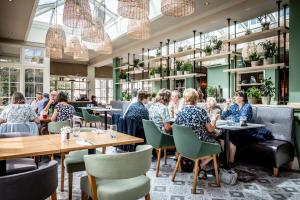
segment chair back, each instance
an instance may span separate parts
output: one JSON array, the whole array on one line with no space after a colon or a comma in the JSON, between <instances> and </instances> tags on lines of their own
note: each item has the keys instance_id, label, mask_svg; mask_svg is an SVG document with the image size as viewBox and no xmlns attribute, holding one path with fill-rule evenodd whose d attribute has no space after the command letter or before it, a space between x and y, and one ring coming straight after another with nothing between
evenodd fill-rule
<instances>
[{"instance_id":1,"label":"chair back","mask_svg":"<svg viewBox=\"0 0 300 200\"><path fill-rule=\"evenodd\" d=\"M152 147L149 145L138 145L135 152L124 153L116 154L110 154L84 155L84 159L86 170L89 175L94 176L101 179L124 179L131 178L146 174L150 167L151 163L152 151Z\"/></svg>"},{"instance_id":2,"label":"chair back","mask_svg":"<svg viewBox=\"0 0 300 200\"><path fill-rule=\"evenodd\" d=\"M48 123L48 132L51 133L55 134L56 133L60 133L61 128L68 126L72 125L70 124L72 123L68 120L66 121L52 122Z\"/></svg>"},{"instance_id":3,"label":"chair back","mask_svg":"<svg viewBox=\"0 0 300 200\"><path fill-rule=\"evenodd\" d=\"M91 118L91 114L87 112L89 111L86 109L82 109L82 115L85 121L87 122L92 121Z\"/></svg>"},{"instance_id":4,"label":"chair back","mask_svg":"<svg viewBox=\"0 0 300 200\"><path fill-rule=\"evenodd\" d=\"M10 200L23 199L38 200L45 199L55 192L58 185L58 171L57 169L58 165L57 161L52 160L45 165L41 165L38 169L32 171L10 175L4 176L0 176L0 188L1 200Z\"/></svg>"},{"instance_id":5,"label":"chair back","mask_svg":"<svg viewBox=\"0 0 300 200\"><path fill-rule=\"evenodd\" d=\"M161 135L163 134L154 123L153 121L149 120L144 120L143 118L143 125L146 139L147 143L151 145L155 148L159 148L161 147L162 139L163 136Z\"/></svg>"},{"instance_id":6,"label":"chair back","mask_svg":"<svg viewBox=\"0 0 300 200\"><path fill-rule=\"evenodd\" d=\"M24 123L5 123L0 125L0 136L2 132L3 133L27 133L31 135L31 136L38 135L39 133L37 124L34 122L26 122Z\"/></svg>"}]
</instances>

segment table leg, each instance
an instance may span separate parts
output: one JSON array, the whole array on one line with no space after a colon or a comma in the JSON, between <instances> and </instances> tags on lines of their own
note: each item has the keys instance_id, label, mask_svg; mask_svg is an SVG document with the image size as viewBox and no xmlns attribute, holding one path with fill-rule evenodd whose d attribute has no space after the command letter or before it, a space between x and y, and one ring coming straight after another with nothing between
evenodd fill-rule
<instances>
[{"instance_id":1,"label":"table leg","mask_svg":"<svg viewBox=\"0 0 300 200\"><path fill-rule=\"evenodd\" d=\"M224 161L224 168L227 169L229 168L229 141L230 143L229 138L229 130L226 130L225 134L224 149L225 158Z\"/></svg>"},{"instance_id":2,"label":"table leg","mask_svg":"<svg viewBox=\"0 0 300 200\"><path fill-rule=\"evenodd\" d=\"M0 176L5 176L6 174L6 160L0 160Z\"/></svg>"},{"instance_id":3,"label":"table leg","mask_svg":"<svg viewBox=\"0 0 300 200\"><path fill-rule=\"evenodd\" d=\"M105 119L105 130L107 130L107 111L104 112L105 114L104 118L105 117L104 121Z\"/></svg>"}]
</instances>

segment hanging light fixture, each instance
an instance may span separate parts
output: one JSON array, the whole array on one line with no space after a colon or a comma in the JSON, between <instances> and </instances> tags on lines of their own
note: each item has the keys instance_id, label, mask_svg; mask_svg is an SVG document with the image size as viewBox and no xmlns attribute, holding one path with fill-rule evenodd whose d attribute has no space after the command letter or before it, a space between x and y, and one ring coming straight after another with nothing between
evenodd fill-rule
<instances>
[{"instance_id":1,"label":"hanging light fixture","mask_svg":"<svg viewBox=\"0 0 300 200\"><path fill-rule=\"evenodd\" d=\"M134 39L148 39L150 36L150 23L149 19L143 20L139 20L129 19L128 22L127 32L128 36Z\"/></svg>"},{"instance_id":2,"label":"hanging light fixture","mask_svg":"<svg viewBox=\"0 0 300 200\"><path fill-rule=\"evenodd\" d=\"M161 0L161 10L162 14L168 16L181 17L190 15L194 13L195 9L195 0Z\"/></svg>"},{"instance_id":3,"label":"hanging light fixture","mask_svg":"<svg viewBox=\"0 0 300 200\"><path fill-rule=\"evenodd\" d=\"M112 43L111 39L107 33L105 33L104 40L98 44L96 46L94 50L98 53L103 54L112 54Z\"/></svg>"},{"instance_id":4,"label":"hanging light fixture","mask_svg":"<svg viewBox=\"0 0 300 200\"><path fill-rule=\"evenodd\" d=\"M74 28L87 28L91 26L92 24L92 18L90 6L88 0L66 0L64 5L63 18L63 24L69 27Z\"/></svg>"},{"instance_id":5,"label":"hanging light fixture","mask_svg":"<svg viewBox=\"0 0 300 200\"><path fill-rule=\"evenodd\" d=\"M89 56L87 47L83 44L82 44L80 49L77 50L79 51L75 51L74 54L74 60L79 61L85 61L83 62L89 61Z\"/></svg>"},{"instance_id":6,"label":"hanging light fixture","mask_svg":"<svg viewBox=\"0 0 300 200\"><path fill-rule=\"evenodd\" d=\"M120 16L131 19L139 19L139 20L143 19L147 19L149 15L149 0L118 0L118 8L117 10Z\"/></svg>"},{"instance_id":7,"label":"hanging light fixture","mask_svg":"<svg viewBox=\"0 0 300 200\"><path fill-rule=\"evenodd\" d=\"M63 53L63 52L62 48L54 48L46 47L46 56L51 58L54 59L62 59Z\"/></svg>"},{"instance_id":8,"label":"hanging light fixture","mask_svg":"<svg viewBox=\"0 0 300 200\"><path fill-rule=\"evenodd\" d=\"M87 42L98 43L104 40L104 27L100 19L96 16L93 18L93 22L91 27L84 29L83 28L82 36L82 40Z\"/></svg>"},{"instance_id":9,"label":"hanging light fixture","mask_svg":"<svg viewBox=\"0 0 300 200\"><path fill-rule=\"evenodd\" d=\"M79 40L77 36L75 35L71 35L67 42L66 47L64 49L64 53L68 55L73 55L74 53L75 52L80 51L81 47L80 41Z\"/></svg>"}]
</instances>

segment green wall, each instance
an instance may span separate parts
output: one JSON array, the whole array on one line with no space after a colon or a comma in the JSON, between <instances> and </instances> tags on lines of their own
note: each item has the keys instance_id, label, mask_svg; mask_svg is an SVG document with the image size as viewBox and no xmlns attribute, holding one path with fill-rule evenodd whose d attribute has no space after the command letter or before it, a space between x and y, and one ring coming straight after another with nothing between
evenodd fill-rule
<instances>
[{"instance_id":1,"label":"green wall","mask_svg":"<svg viewBox=\"0 0 300 200\"><path fill-rule=\"evenodd\" d=\"M116 100L121 100L121 86L119 85L114 84L118 82L119 82L119 78L118 80L119 74L119 70L115 70L116 67L120 67L121 65L121 59L119 58L114 58L113 61L112 65L113 69L113 99Z\"/></svg>"},{"instance_id":2,"label":"green wall","mask_svg":"<svg viewBox=\"0 0 300 200\"><path fill-rule=\"evenodd\" d=\"M289 23L290 31L290 43L289 49L290 47L289 56L289 102L293 103L298 102L296 103L300 103L300 77L299 79L300 73L300 24L299 18L300 20L300 1L298 0L290 0L290 25Z\"/></svg>"}]
</instances>

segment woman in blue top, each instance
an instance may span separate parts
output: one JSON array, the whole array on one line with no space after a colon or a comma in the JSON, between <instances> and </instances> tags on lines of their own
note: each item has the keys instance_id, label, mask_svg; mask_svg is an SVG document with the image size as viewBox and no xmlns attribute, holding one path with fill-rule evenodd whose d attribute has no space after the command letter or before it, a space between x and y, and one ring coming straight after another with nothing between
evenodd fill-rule
<instances>
[{"instance_id":1,"label":"woman in blue top","mask_svg":"<svg viewBox=\"0 0 300 200\"><path fill-rule=\"evenodd\" d=\"M243 91L237 91L235 94L234 100L234 104L230 106L229 107L230 101L226 101L225 105L224 103L224 108L221 114L221 119L226 119L230 118L235 122L239 122L241 117L246 118L247 122L251 121L252 117L252 108L248 101L246 93ZM253 141L251 137L245 132L241 131L237 132L234 132L236 133L230 135L230 145L229 149L230 153L229 162L232 166L233 164L235 159L236 149L237 146L243 146L248 144L252 142ZM221 140L221 144L223 149L224 149L224 140Z\"/></svg>"}]
</instances>

